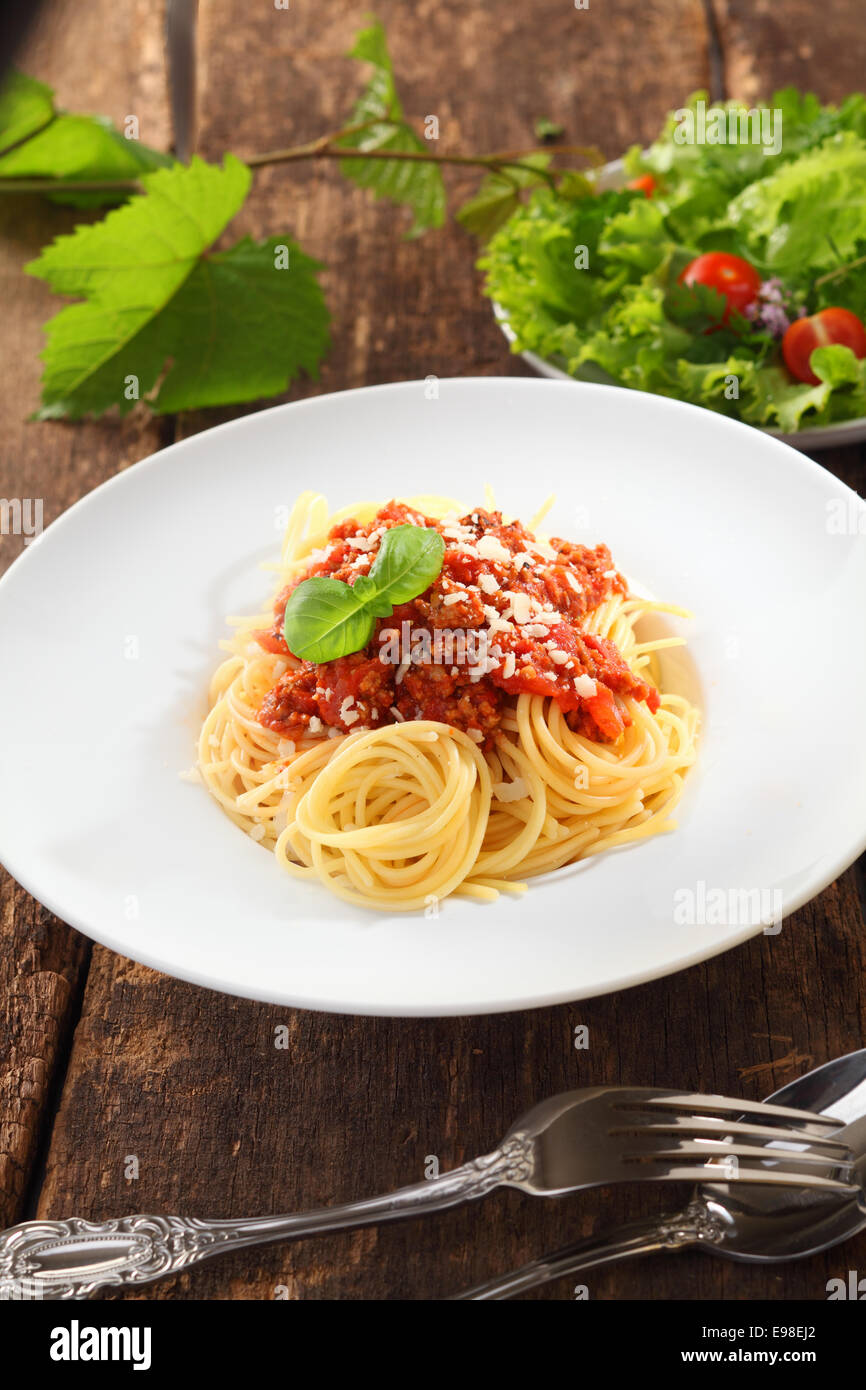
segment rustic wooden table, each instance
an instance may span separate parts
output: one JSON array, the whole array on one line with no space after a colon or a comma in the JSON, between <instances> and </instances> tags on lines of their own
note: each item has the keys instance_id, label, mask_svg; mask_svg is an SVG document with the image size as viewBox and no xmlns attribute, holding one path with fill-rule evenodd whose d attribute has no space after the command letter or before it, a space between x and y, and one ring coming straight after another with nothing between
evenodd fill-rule
<instances>
[{"instance_id":1,"label":"rustic wooden table","mask_svg":"<svg viewBox=\"0 0 866 1390\"><path fill-rule=\"evenodd\" d=\"M862 1045L866 1020L866 878L862 861L771 936L658 982L592 1001L511 1015L421 1021L326 1016L244 1002L174 981L92 944L52 916L7 877L0 885L0 1227L33 1215L101 1218L137 1210L219 1216L266 1213L351 1199L420 1179L429 1154L445 1169L488 1147L520 1111L548 1092L599 1083L668 1084L760 1097L809 1067ZM538 115L561 121L571 143L595 143L609 156L654 134L667 110L696 88L752 99L790 82L836 100L863 82L866 36L860 0L600 0L579 11L568 0L379 2L411 115L438 114L445 144L486 150L526 146ZM291 397L425 375L527 374L509 353L478 290L473 244L454 224L420 243L400 240L400 213L372 202L320 164L261 172L237 233L265 234L285 226L326 263L336 342L319 384L303 383ZM558 1203L533 1202L512 1191L434 1219L228 1256L147 1291L155 1299L264 1299L286 1285L292 1298L435 1298L658 1204L657 1197L613 1189ZM365 0L293 0L289 10L235 0L203 0L200 18L201 154L213 158L301 142L337 125L358 85L358 72L343 56L368 7ZM175 439L210 426L230 412L154 420L138 410L123 423L27 423L37 401L40 324L55 310L46 286L20 273L40 245L75 223L75 214L11 197L0 208L0 270L3 288L1 496L44 497L46 522L106 478ZM19 64L52 84L71 109L139 116L142 140L171 146L159 0L85 0L73 14L50 6ZM729 1265L690 1254L635 1263L588 1277L591 1298L824 1298L827 1279L866 1264L866 1236L844 1249L781 1269ZM822 454L822 462L862 493L866 487L863 449ZM589 1049L572 1045L576 1025L589 1026ZM0 560L8 565L20 542L3 537ZM274 1047L275 1027L288 1026L289 1049ZM567 1280L539 1296L572 1298ZM6 653L4 677L27 680Z\"/></svg>"}]
</instances>

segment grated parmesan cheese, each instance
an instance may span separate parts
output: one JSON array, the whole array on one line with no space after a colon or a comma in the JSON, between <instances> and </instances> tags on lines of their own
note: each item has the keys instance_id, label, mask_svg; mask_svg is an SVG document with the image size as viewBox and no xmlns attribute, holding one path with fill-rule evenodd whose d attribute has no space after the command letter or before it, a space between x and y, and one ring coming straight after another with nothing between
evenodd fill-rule
<instances>
[{"instance_id":1,"label":"grated parmesan cheese","mask_svg":"<svg viewBox=\"0 0 866 1390\"><path fill-rule=\"evenodd\" d=\"M358 721L360 717L360 712L354 708L354 698L351 696L347 696L342 703L340 711L340 717L344 723L350 726Z\"/></svg>"},{"instance_id":2,"label":"grated parmesan cheese","mask_svg":"<svg viewBox=\"0 0 866 1390\"><path fill-rule=\"evenodd\" d=\"M507 631L512 630L513 625L499 613L497 609L489 605L483 605L484 616L487 620L490 633L492 634L498 631Z\"/></svg>"},{"instance_id":3,"label":"grated parmesan cheese","mask_svg":"<svg viewBox=\"0 0 866 1390\"><path fill-rule=\"evenodd\" d=\"M529 594L509 591L509 598L514 621L520 625L526 624L530 621L532 614L531 602Z\"/></svg>"},{"instance_id":4,"label":"grated parmesan cheese","mask_svg":"<svg viewBox=\"0 0 866 1390\"><path fill-rule=\"evenodd\" d=\"M558 553L548 542L541 539L536 539L534 543L534 549L541 557L550 560L555 560L559 558Z\"/></svg>"},{"instance_id":5,"label":"grated parmesan cheese","mask_svg":"<svg viewBox=\"0 0 866 1390\"><path fill-rule=\"evenodd\" d=\"M482 535L476 543L478 553L482 558L490 560L497 560L504 563L511 563L512 559L511 552L495 537L488 535Z\"/></svg>"}]
</instances>

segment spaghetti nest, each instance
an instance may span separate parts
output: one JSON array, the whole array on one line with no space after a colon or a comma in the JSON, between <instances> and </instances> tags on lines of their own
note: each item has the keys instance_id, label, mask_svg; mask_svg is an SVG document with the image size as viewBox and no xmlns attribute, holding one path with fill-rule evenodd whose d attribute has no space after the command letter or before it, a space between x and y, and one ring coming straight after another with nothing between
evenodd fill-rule
<instances>
[{"instance_id":1,"label":"spaghetti nest","mask_svg":"<svg viewBox=\"0 0 866 1390\"><path fill-rule=\"evenodd\" d=\"M598 742L572 729L557 699L525 692L509 698L499 727L483 749L461 729L432 719L407 720L352 732L304 727L297 738L286 739L258 721L262 701L293 661L263 650L251 637L271 620L267 612L232 622L236 629L227 658L213 677L208 714L199 741L199 769L209 791L235 823L273 852L279 865L292 876L318 881L347 902L393 911L422 910L451 894L489 900L503 891L523 891L527 880L597 853L673 829L685 775L695 759L698 712L684 696L662 692L654 713L646 702L625 696L626 730L615 743ZM634 627L647 612L679 610L617 592L588 614L581 625L586 632L613 642L633 672L648 680L657 648L680 643L678 637L641 642ZM372 505L329 517L323 499L305 493L290 517L279 577L282 586L302 572L336 520L374 514ZM443 515L454 505L445 500L424 498L428 513Z\"/></svg>"}]
</instances>

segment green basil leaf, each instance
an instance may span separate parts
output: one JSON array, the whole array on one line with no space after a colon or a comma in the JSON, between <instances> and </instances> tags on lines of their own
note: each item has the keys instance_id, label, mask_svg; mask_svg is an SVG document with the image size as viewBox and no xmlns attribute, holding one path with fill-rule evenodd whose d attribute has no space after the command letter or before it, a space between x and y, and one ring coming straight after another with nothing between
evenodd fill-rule
<instances>
[{"instance_id":1,"label":"green basil leaf","mask_svg":"<svg viewBox=\"0 0 866 1390\"><path fill-rule=\"evenodd\" d=\"M371 638L375 622L375 616L352 586L334 578L318 576L300 583L289 597L285 610L284 633L289 650L299 658L319 663L333 660L364 648Z\"/></svg>"},{"instance_id":2,"label":"green basil leaf","mask_svg":"<svg viewBox=\"0 0 866 1390\"><path fill-rule=\"evenodd\" d=\"M409 525L400 525L389 529L385 534L369 575L376 586L379 595L393 605L404 603L421 594L437 577L441 570L445 547L443 537L435 530Z\"/></svg>"},{"instance_id":3,"label":"green basil leaf","mask_svg":"<svg viewBox=\"0 0 866 1390\"><path fill-rule=\"evenodd\" d=\"M393 605L384 597L379 594L377 585L370 575L357 577L352 587L355 594L363 603L366 609L375 617L386 617L391 615Z\"/></svg>"},{"instance_id":4,"label":"green basil leaf","mask_svg":"<svg viewBox=\"0 0 866 1390\"><path fill-rule=\"evenodd\" d=\"M284 625L285 640L291 652L299 658L318 663L324 663L363 649L370 642L377 618L390 616L395 604L407 602L427 589L440 572L445 548L443 537L434 530L411 525L402 525L387 530L368 576L358 576L353 586L331 577L317 576L301 582L293 591L286 605Z\"/></svg>"}]
</instances>

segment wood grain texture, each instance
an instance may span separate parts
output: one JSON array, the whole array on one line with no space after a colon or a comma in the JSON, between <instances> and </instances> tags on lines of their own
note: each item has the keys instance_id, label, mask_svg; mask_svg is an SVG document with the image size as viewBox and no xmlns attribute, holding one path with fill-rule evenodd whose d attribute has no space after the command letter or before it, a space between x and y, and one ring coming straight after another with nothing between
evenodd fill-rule
<instances>
[{"instance_id":1,"label":"wood grain texture","mask_svg":"<svg viewBox=\"0 0 866 1390\"><path fill-rule=\"evenodd\" d=\"M9 1158L10 1217L28 1182L38 1189L37 1214L101 1217L137 1210L219 1216L263 1213L347 1200L421 1179L431 1154L445 1170L490 1147L523 1109L556 1090L599 1083L670 1084L761 1097L809 1067L861 1045L866 1023L866 884L861 863L770 936L675 976L600 999L525 1013L445 1020L356 1019L275 1008L201 991L94 947L83 998L73 998L84 967L81 940L51 921L33 945L25 918L41 913L19 891L16 927L1 926L19 972L3 996L31 1063L2 1099L0 1138ZM544 114L564 124L568 142L597 144L608 157L654 133L667 109L711 78L706 13L702 0L608 1L581 12L560 0L520 5L386 2L376 8L388 27L407 112L438 115L445 148L504 148L531 144L533 119ZM345 185L333 166L264 170L233 231L259 235L285 229L324 262L336 341L319 384L299 383L287 398L397 378L526 371L509 353L478 290L473 243L453 224L417 243L400 241L404 215ZM296 1299L435 1298L645 1210L672 1210L680 1194L610 1191L547 1203L504 1192L436 1219L227 1256L146 1292L156 1298L268 1299L284 1288ZM210 158L297 143L341 122L359 85L357 68L343 57L368 7L331 0L281 11L231 0L201 5L201 153ZM830 1256L772 1271L687 1255L630 1264L587 1278L591 1298L824 1298L827 1279L866 1262L863 1240ZM140 0L133 20L101 0L89 7L103 16L121 50L109 73L68 53L69 37L44 40L39 76L60 62L70 104L94 82L92 101L116 117L127 113L125 82L140 83L136 44L148 53L147 91L134 96L147 120L164 121L164 96L152 47L160 5ZM56 489L58 510L118 466L157 446L144 418L122 426L31 427L27 486ZM762 37L749 69L749 6L729 3L718 17L730 87L759 69L769 85L789 79L786 51ZM50 1116L49 1085L25 1095L43 1052L39 1022L57 1016L55 1054L80 1007L56 1116ZM773 15L791 10L808 43L824 44L826 10L775 0ZM824 461L855 487L866 484L862 451L838 451ZM822 96L838 96L859 80L827 61ZM182 417L176 434L187 435L241 410ZM20 351L18 400L36 388L30 348ZM44 1169L33 1182L37 1132L53 1120ZM41 303L20 314L21 331L34 343ZM572 1297L567 1281L537 1295L552 1300ZM589 1026L588 1050L572 1045L578 1024ZM474 182L448 178L455 202ZM275 1047L275 1028L288 1027L289 1048Z\"/></svg>"},{"instance_id":2,"label":"wood grain texture","mask_svg":"<svg viewBox=\"0 0 866 1390\"><path fill-rule=\"evenodd\" d=\"M0 199L0 279L3 312L0 333L0 414L4 432L0 449L0 498L41 499L45 525L99 483L160 446L166 432L141 410L121 425L115 420L77 424L35 423L27 418L39 405L41 324L60 307L44 283L23 274L23 268L53 236L72 230L83 214L50 206L38 199ZM51 1116L52 1091L62 1076L68 1050L68 1035L79 1006L90 946L78 934L59 923L0 871L0 1008L4 1024L0 1038L0 1225L20 1218L34 1176L40 1141ZM129 113L140 114L143 138L159 146L168 142L161 57L159 7L145 0L122 5L92 2L76 8L74 25L64 5L48 6L18 63L56 87L59 104L108 114L119 122ZM0 569L5 569L25 544L22 536L0 534ZM3 680L15 673L14 653L3 653ZM90 55L102 52L106 61L93 62Z\"/></svg>"},{"instance_id":3,"label":"wood grain texture","mask_svg":"<svg viewBox=\"0 0 866 1390\"><path fill-rule=\"evenodd\" d=\"M861 0L826 0L820 5L803 0L712 0L718 20L720 37L724 49L726 79L730 95L751 102L769 98L774 90L790 85L817 93L823 101L837 101L852 91L863 90L863 76L866 69L866 23Z\"/></svg>"},{"instance_id":4,"label":"wood grain texture","mask_svg":"<svg viewBox=\"0 0 866 1390\"><path fill-rule=\"evenodd\" d=\"M205 1215L256 1214L352 1199L420 1179L432 1154L446 1170L491 1147L521 1111L546 1093L599 1083L673 1084L758 1098L801 1072L857 1045L866 1024L866 937L849 929L861 919L856 873L852 870L780 931L674 977L601 999L530 1012L455 1020L354 1019L297 1012L213 995L170 981L95 947L84 1012L78 1028L39 1207L41 1216L83 1209L94 1218L137 1208ZM428 1298L443 1295L556 1246L647 1210L669 1210L681 1195L611 1190L548 1203L503 1191L474 1206L430 1219L228 1256L148 1291L150 1297L271 1298L282 1285L298 1298ZM691 1255L636 1263L587 1278L591 1298L825 1297L826 1279L863 1264L866 1242L862 1238L840 1252L775 1271L741 1268ZM589 1049L574 1050L574 1028L589 1027ZM275 1028L288 1027L289 1049L275 1047ZM130 1155L140 1159L137 1181L124 1177ZM548 1298L570 1297L567 1285L544 1291Z\"/></svg>"}]
</instances>

